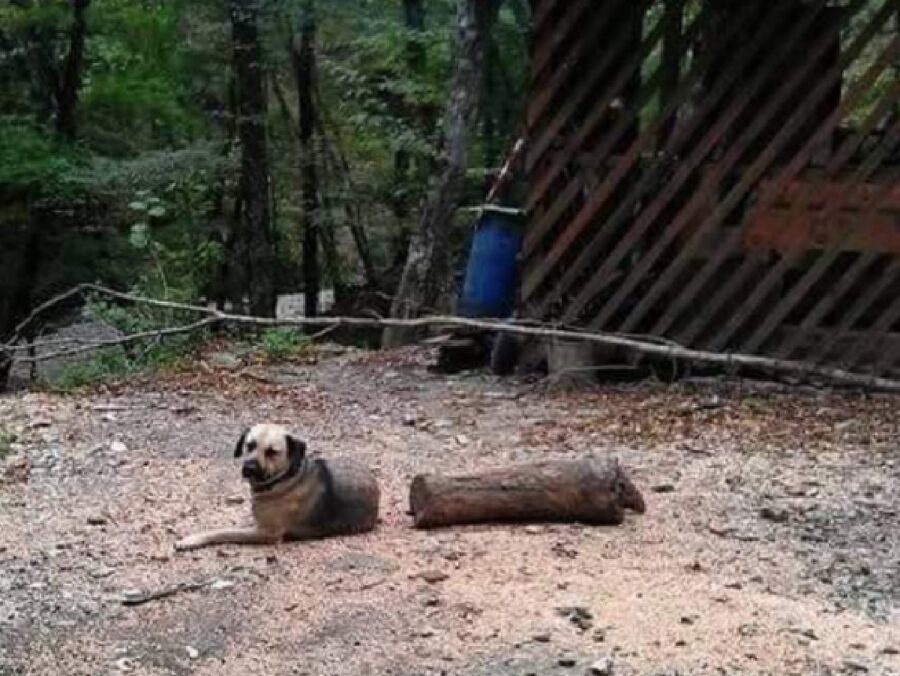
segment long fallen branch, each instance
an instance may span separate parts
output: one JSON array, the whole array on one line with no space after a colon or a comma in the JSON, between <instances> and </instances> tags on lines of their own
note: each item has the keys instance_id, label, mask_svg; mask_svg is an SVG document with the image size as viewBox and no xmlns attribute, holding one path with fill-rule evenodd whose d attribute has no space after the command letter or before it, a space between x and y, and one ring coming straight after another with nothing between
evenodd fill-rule
<instances>
[{"instance_id":1,"label":"long fallen branch","mask_svg":"<svg viewBox=\"0 0 900 676\"><path fill-rule=\"evenodd\" d=\"M332 328L343 327L369 328L402 327L412 328L451 327L476 329L524 336L593 342L602 345L622 348L649 355L731 367L739 366L820 378L834 383L900 393L900 380L864 375L841 369L799 361L736 353L718 353L699 350L651 337L561 329L532 322L491 320L441 315L404 319L373 317L327 317L266 318L227 313L214 308L162 300L120 292L94 284L83 284L43 303L19 327L18 335L28 322L55 305L76 295L97 294L131 303L203 315L204 319L186 325L126 335L117 338L100 340L68 349L32 356L18 356L22 347L15 338L0 347L0 352L15 361L29 363L74 355L137 341L192 332L211 325L223 323L257 327L316 326Z\"/></svg>"}]
</instances>

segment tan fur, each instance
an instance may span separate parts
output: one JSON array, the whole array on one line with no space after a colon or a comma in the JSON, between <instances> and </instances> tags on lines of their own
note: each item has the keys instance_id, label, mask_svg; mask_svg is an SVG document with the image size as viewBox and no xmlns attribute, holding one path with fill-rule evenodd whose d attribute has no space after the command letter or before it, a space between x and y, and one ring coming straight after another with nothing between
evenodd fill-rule
<instances>
[{"instance_id":1,"label":"tan fur","mask_svg":"<svg viewBox=\"0 0 900 676\"><path fill-rule=\"evenodd\" d=\"M369 469L348 461L328 463L337 509L333 512L322 512L327 486L320 468L307 458L297 475L278 482L267 491L251 490L252 510L255 527L242 529L223 529L196 534L180 540L175 546L180 551L216 544L270 544L288 540L311 539L333 535L363 532L373 529L377 521L380 493L377 482ZM281 426L262 424L249 429L242 445L246 452L245 462L256 460L265 480L283 476L291 468L291 456L288 442L289 432Z\"/></svg>"}]
</instances>

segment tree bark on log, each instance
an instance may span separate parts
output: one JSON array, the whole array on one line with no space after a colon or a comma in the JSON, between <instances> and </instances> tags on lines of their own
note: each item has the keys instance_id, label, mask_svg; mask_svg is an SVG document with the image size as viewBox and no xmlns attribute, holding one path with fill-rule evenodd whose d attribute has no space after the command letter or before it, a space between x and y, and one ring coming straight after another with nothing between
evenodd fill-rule
<instances>
[{"instance_id":1,"label":"tree bark on log","mask_svg":"<svg viewBox=\"0 0 900 676\"><path fill-rule=\"evenodd\" d=\"M645 507L643 497L616 461L590 457L576 461L549 461L489 471L478 475L447 477L432 475L419 475L414 478L410 490L410 507L413 514L415 527L425 529L461 524L488 522L527 522L544 521L579 522L596 525L617 525L623 522L625 508L643 514Z\"/></svg>"}]
</instances>

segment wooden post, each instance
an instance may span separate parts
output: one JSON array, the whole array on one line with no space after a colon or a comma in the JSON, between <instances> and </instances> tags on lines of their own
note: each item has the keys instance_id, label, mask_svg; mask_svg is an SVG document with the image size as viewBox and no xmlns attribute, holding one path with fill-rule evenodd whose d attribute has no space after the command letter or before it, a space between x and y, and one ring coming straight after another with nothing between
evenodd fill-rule
<instances>
[{"instance_id":1,"label":"wooden post","mask_svg":"<svg viewBox=\"0 0 900 676\"><path fill-rule=\"evenodd\" d=\"M414 478L410 491L410 504L415 527L424 529L459 524L485 522L523 522L546 521L577 522L598 525L617 525L623 522L626 508L642 514L645 510L643 497L616 461L590 457L576 461L549 461L489 471L478 475L450 477L419 475Z\"/></svg>"}]
</instances>

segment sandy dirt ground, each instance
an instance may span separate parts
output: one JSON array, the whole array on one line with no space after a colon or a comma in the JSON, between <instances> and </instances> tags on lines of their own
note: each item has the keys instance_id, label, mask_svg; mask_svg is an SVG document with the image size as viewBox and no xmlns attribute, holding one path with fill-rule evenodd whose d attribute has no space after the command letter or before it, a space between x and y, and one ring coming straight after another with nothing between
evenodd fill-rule
<instances>
[{"instance_id":1,"label":"sandy dirt ground","mask_svg":"<svg viewBox=\"0 0 900 676\"><path fill-rule=\"evenodd\" d=\"M414 349L388 353L324 351L314 363L254 364L212 355L192 371L75 395L32 393L0 397L0 422L6 453L0 465L0 674L135 675L406 675L649 674L900 674L900 399L733 383L608 385L571 391L543 382L504 381L478 372L449 377L428 372L429 353ZM172 551L175 539L197 529L247 522L248 503L231 450L242 426L263 420L291 424L322 456L353 456L373 466L383 486L382 521L374 534L261 548L224 547L181 554ZM648 512L612 529L574 525L482 526L419 533L410 527L405 491L416 472L463 472L547 458L573 458L589 452L616 454L644 493ZM141 605L127 606L121 600L180 585L178 592Z\"/></svg>"}]
</instances>

